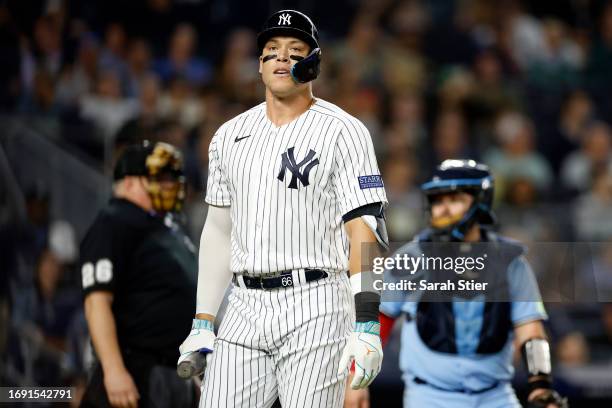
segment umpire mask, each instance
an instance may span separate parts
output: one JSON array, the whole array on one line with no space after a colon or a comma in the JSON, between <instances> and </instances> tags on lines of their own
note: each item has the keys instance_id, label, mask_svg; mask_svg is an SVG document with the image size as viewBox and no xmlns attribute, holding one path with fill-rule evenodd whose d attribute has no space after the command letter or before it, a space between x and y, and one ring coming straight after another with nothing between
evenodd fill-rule
<instances>
[{"instance_id":1,"label":"umpire mask","mask_svg":"<svg viewBox=\"0 0 612 408\"><path fill-rule=\"evenodd\" d=\"M171 145L166 143L157 143L154 148L151 154L147 156L145 164L148 172L148 178L147 189L152 201L153 207L157 212L180 212L185 196L185 178L183 174L183 162L181 153Z\"/></svg>"},{"instance_id":2,"label":"umpire mask","mask_svg":"<svg viewBox=\"0 0 612 408\"><path fill-rule=\"evenodd\" d=\"M156 212L180 212L185 198L185 179L183 171L183 160L180 151L170 144L159 142L153 144L145 140L142 144L128 146L117 162L114 173L115 180L128 176L144 176L147 180L145 187L150 197L153 208Z\"/></svg>"}]
</instances>

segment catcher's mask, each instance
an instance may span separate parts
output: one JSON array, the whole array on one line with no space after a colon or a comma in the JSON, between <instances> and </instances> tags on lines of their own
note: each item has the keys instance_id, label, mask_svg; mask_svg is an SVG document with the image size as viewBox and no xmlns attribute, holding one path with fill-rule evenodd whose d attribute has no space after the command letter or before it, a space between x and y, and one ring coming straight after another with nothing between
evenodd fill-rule
<instances>
[{"instance_id":1,"label":"catcher's mask","mask_svg":"<svg viewBox=\"0 0 612 408\"><path fill-rule=\"evenodd\" d=\"M151 199L153 209L157 212L177 212L181 210L185 195L185 179L183 171L183 162L181 153L173 146L162 142L152 143L147 140L140 144L128 146L118 159L114 171L114 179L118 180L128 176L141 176L147 179L145 187Z\"/></svg>"},{"instance_id":2,"label":"catcher's mask","mask_svg":"<svg viewBox=\"0 0 612 408\"><path fill-rule=\"evenodd\" d=\"M470 228L477 222L482 225L491 225L495 223L495 217L492 211L494 180L487 166L472 160L445 160L436 169L431 179L422 185L421 189L427 198L427 208L430 213L433 198L441 194L464 192L470 194L474 197L473 203L463 216L457 219L440 220L436 223L432 223L431 227L435 235L444 240L457 241L462 241Z\"/></svg>"}]
</instances>

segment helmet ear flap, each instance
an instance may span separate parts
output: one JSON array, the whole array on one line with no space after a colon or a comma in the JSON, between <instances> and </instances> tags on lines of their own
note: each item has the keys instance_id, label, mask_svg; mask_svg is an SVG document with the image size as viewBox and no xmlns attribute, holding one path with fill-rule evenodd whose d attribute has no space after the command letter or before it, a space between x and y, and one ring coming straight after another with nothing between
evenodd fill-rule
<instances>
[{"instance_id":1,"label":"helmet ear flap","mask_svg":"<svg viewBox=\"0 0 612 408\"><path fill-rule=\"evenodd\" d=\"M308 56L294 64L290 71L291 75L295 82L300 83L306 83L311 81L317 78L320 72L321 51L320 48L315 48Z\"/></svg>"}]
</instances>

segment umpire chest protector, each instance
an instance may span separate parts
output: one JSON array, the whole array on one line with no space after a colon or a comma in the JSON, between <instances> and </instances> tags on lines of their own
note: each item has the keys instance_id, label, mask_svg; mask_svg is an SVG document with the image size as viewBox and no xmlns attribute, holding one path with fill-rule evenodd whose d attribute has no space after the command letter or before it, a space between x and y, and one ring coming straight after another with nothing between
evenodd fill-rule
<instances>
[{"instance_id":1,"label":"umpire chest protector","mask_svg":"<svg viewBox=\"0 0 612 408\"><path fill-rule=\"evenodd\" d=\"M488 240L472 245L465 243L450 243L432 242L430 234L426 231L417 238L422 251L425 257L441 257L445 259L461 257L484 257L485 268L477 272L467 271L462 274L446 270L427 270L424 275L428 283L441 283L452 282L455 289L446 291L424 291L418 303L415 317L417 330L421 339L426 346L434 351L451 354L465 354L465 349L457 345L467 345L472 354L493 354L501 351L506 343L512 327L508 272L509 265L524 252L523 247L517 244L483 231ZM460 280L467 280L479 283L486 283L486 290L458 290ZM465 321L461 322L462 317L458 316L459 310L471 310L471 315L464 317ZM480 330L473 328L480 323ZM471 334L467 334L466 330L471 330Z\"/></svg>"}]
</instances>

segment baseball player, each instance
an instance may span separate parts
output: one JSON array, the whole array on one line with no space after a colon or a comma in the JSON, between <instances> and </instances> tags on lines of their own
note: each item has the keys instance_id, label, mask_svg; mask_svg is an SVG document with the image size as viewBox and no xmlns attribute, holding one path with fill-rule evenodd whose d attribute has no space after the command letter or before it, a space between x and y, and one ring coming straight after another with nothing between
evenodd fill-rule
<instances>
[{"instance_id":1,"label":"baseball player","mask_svg":"<svg viewBox=\"0 0 612 408\"><path fill-rule=\"evenodd\" d=\"M381 309L381 331L386 339L396 318L403 315L405 322L402 328L400 363L406 387L404 407L521 407L510 384L513 374L512 360L514 345L519 347L528 369L529 406L542 408L565 407L567 403L552 388L550 351L542 321L547 318L533 273L520 244L495 234L487 227L495 222L491 209L493 194L493 179L487 167L472 160L446 160L438 167L429 181L421 186L429 205L431 227L418 235L415 240L400 248L394 256L420 258L442 256L475 260L469 268L442 273L423 266L414 273L395 267L385 271L385 282L399 282L405 279L415 282L415 290L400 291L399 296L385 291ZM433 284L447 282L449 278L455 287L439 286L432 290L420 283ZM484 283L492 288L481 292ZM349 399L356 400L359 393L355 392Z\"/></svg>"},{"instance_id":2,"label":"baseball player","mask_svg":"<svg viewBox=\"0 0 612 408\"><path fill-rule=\"evenodd\" d=\"M317 30L310 18L298 11L282 10L270 16L257 38L260 55L259 71L266 90L265 101L222 125L213 137L209 150L209 173L206 200L210 207L201 238L196 317L191 332L180 348L179 364L195 352L208 352L199 407L270 407L278 396L283 407L341 407L350 361L354 359L356 368L351 384L354 388L366 387L379 372L382 359L378 318L379 294L361 288L362 245L387 246L383 212L387 201L369 133L362 123L331 103L312 97L312 82L318 75L321 55ZM216 336L213 332L213 322L226 288L232 282L227 309Z\"/></svg>"}]
</instances>

